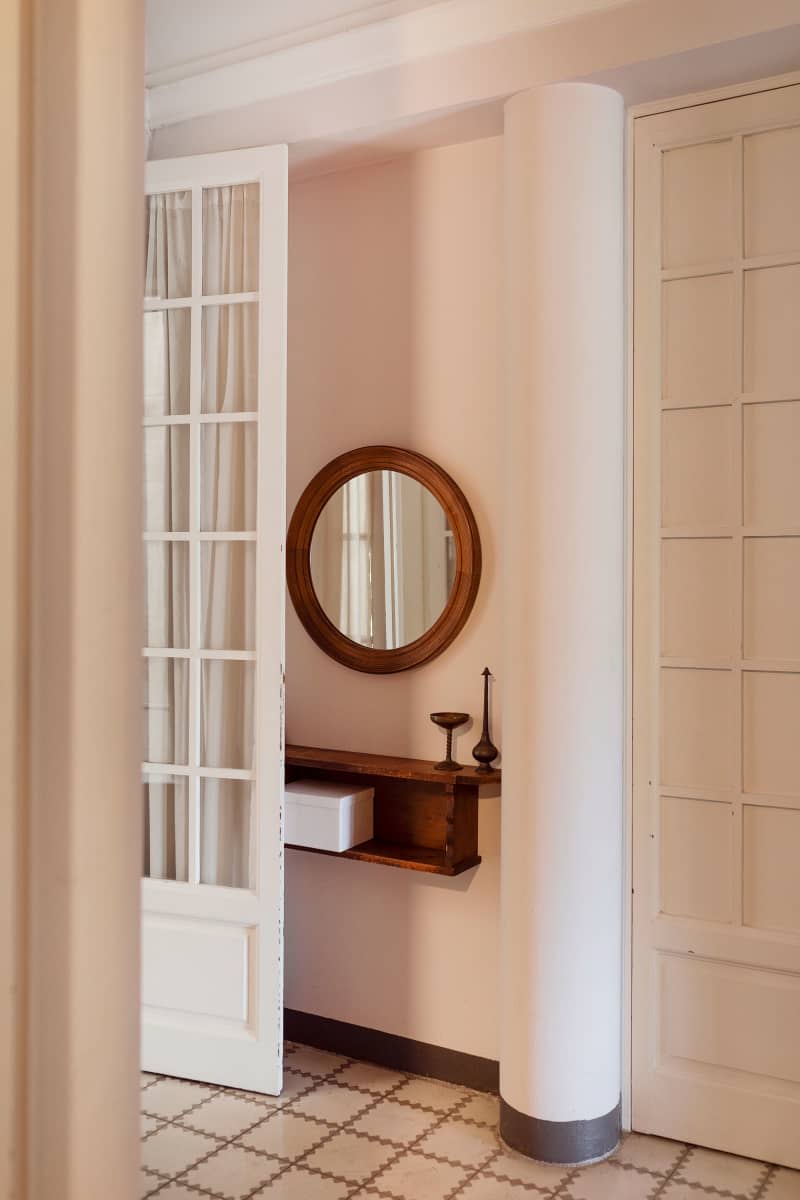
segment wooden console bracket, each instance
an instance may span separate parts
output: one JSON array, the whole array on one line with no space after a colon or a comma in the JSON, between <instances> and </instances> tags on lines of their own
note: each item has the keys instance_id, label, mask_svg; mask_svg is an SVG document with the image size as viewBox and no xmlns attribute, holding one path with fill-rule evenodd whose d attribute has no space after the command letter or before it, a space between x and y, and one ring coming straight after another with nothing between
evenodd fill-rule
<instances>
[{"instance_id":1,"label":"wooden console bracket","mask_svg":"<svg viewBox=\"0 0 800 1200\"><path fill-rule=\"evenodd\" d=\"M466 767L457 772L438 772L429 761L291 745L286 747L286 781L290 782L302 778L322 779L372 786L375 790L373 839L335 856L449 876L455 876L479 864L478 843L478 799L481 788L491 788L498 794L501 777L499 770L479 774L476 768ZM308 847L287 846L291 849L304 850Z\"/></svg>"}]
</instances>

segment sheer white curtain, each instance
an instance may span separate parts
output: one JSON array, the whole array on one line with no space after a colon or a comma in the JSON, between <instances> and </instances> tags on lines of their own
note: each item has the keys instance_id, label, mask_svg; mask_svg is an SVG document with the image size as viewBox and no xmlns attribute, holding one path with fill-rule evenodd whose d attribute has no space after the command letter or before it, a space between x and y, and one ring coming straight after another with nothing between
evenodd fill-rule
<instances>
[{"instance_id":1,"label":"sheer white curtain","mask_svg":"<svg viewBox=\"0 0 800 1200\"><path fill-rule=\"evenodd\" d=\"M150 418L185 414L189 412L190 314L187 308L144 313L144 416ZM147 197L145 216L145 297L175 300L191 293L191 192ZM144 527L149 532L188 531L189 447L188 428L151 425L144 429ZM145 543L145 642L150 647L186 648L189 644L189 556L187 543L154 541ZM186 659L145 659L146 713L145 758L150 761L188 765L189 668ZM146 776L145 874L158 878L186 879L188 867L188 779L166 773Z\"/></svg>"},{"instance_id":2,"label":"sheer white curtain","mask_svg":"<svg viewBox=\"0 0 800 1200\"><path fill-rule=\"evenodd\" d=\"M315 527L311 549L311 571L315 592L326 615L341 632L359 644L381 648L398 648L419 638L440 618L453 584L452 536L444 510L434 495L412 477L393 471L365 472L344 484L326 504Z\"/></svg>"},{"instance_id":3,"label":"sheer white curtain","mask_svg":"<svg viewBox=\"0 0 800 1200\"><path fill-rule=\"evenodd\" d=\"M258 305L252 302L204 308L202 338L202 410L207 413L255 413L258 406ZM205 530L242 532L256 529L257 463L257 425L247 422L203 426L201 441L201 527ZM254 292L258 289L259 194L257 184L206 189L203 195L204 260L203 289L206 295ZM201 762L206 766L254 768L255 663L207 660L202 663ZM202 645L214 649L251 650L255 649L255 544L243 543L205 543L202 574ZM247 887L253 813L248 782L208 778L201 783L201 882Z\"/></svg>"},{"instance_id":4,"label":"sheer white curtain","mask_svg":"<svg viewBox=\"0 0 800 1200\"><path fill-rule=\"evenodd\" d=\"M339 596L339 628L351 639L364 645L382 647L386 645L384 586L384 517L381 481L382 473L371 472L357 476L345 485L342 508Z\"/></svg>"},{"instance_id":5,"label":"sheer white curtain","mask_svg":"<svg viewBox=\"0 0 800 1200\"><path fill-rule=\"evenodd\" d=\"M362 645L383 647L387 646L386 585L384 565L384 547L386 536L382 482L385 472L368 472L355 477L342 486L325 505L315 528L311 549L311 570L315 591L325 612L338 629L352 640Z\"/></svg>"},{"instance_id":6,"label":"sheer white curtain","mask_svg":"<svg viewBox=\"0 0 800 1200\"><path fill-rule=\"evenodd\" d=\"M199 594L189 588L189 546L187 542L147 543L147 645L188 648L190 620L204 650L251 651L255 649L255 543L251 541L194 541L193 553L199 557ZM192 423L191 436L199 439L199 522L202 532L250 533L256 529L257 424L247 419L221 423ZM258 405L258 305L255 301L230 303L203 305L201 316L201 411L205 414L256 413ZM251 769L254 765L254 661L204 659L197 662L200 740L198 765L223 769ZM203 294L214 297L258 290L259 186L244 185L203 191ZM252 808L248 780L200 779L200 881L206 883L249 887ZM145 529L179 532L189 530L189 426L155 427L145 429ZM169 299L191 295L191 195L181 193L148 198L146 214L146 295ZM145 415L189 413L190 309L145 314ZM151 659L147 756L154 762L188 763L189 661L184 659ZM150 777L144 872L153 877L187 879L188 812L186 780Z\"/></svg>"}]
</instances>

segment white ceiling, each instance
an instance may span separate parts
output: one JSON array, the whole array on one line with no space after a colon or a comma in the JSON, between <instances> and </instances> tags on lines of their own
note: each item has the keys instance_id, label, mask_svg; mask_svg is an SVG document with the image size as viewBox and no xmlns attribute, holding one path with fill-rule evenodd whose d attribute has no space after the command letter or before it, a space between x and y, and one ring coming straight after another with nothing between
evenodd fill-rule
<instances>
[{"instance_id":1,"label":"white ceiling","mask_svg":"<svg viewBox=\"0 0 800 1200\"><path fill-rule=\"evenodd\" d=\"M200 73L210 68L354 29L361 26L432 6L442 0L146 0L146 70L149 84L162 83Z\"/></svg>"}]
</instances>

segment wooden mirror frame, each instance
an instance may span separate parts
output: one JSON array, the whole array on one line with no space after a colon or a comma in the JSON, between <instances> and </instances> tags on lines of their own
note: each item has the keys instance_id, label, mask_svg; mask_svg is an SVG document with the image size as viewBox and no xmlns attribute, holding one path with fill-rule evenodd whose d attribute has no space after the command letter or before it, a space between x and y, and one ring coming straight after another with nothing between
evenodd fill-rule
<instances>
[{"instance_id":1,"label":"wooden mirror frame","mask_svg":"<svg viewBox=\"0 0 800 1200\"><path fill-rule=\"evenodd\" d=\"M417 453L390 446L365 446L340 455L321 470L306 487L294 510L287 535L287 576L289 592L300 620L316 644L335 660L353 669L368 673L394 673L417 666L441 654L452 642L467 621L475 601L480 581L482 561L480 539L476 521L464 494L451 477L433 461ZM362 473L383 470L398 472L415 479L432 493L442 506L454 536L456 562L454 583L447 604L436 622L419 639L395 649L384 649L362 646L342 634L325 613L316 595L311 577L310 550L314 530L324 506L342 485Z\"/></svg>"}]
</instances>

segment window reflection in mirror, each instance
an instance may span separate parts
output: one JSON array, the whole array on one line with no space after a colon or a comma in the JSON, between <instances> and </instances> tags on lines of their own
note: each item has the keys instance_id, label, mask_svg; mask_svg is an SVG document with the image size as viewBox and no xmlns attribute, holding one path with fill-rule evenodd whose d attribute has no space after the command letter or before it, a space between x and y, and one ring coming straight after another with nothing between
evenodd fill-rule
<instances>
[{"instance_id":1,"label":"window reflection in mirror","mask_svg":"<svg viewBox=\"0 0 800 1200\"><path fill-rule=\"evenodd\" d=\"M455 578L455 550L453 534L443 507L427 488L411 477L396 471L376 471L359 474L340 487L323 508L311 539L310 567L314 589L325 614L341 633L360 645L381 649L397 649L417 640L435 624L447 604Z\"/></svg>"}]
</instances>

